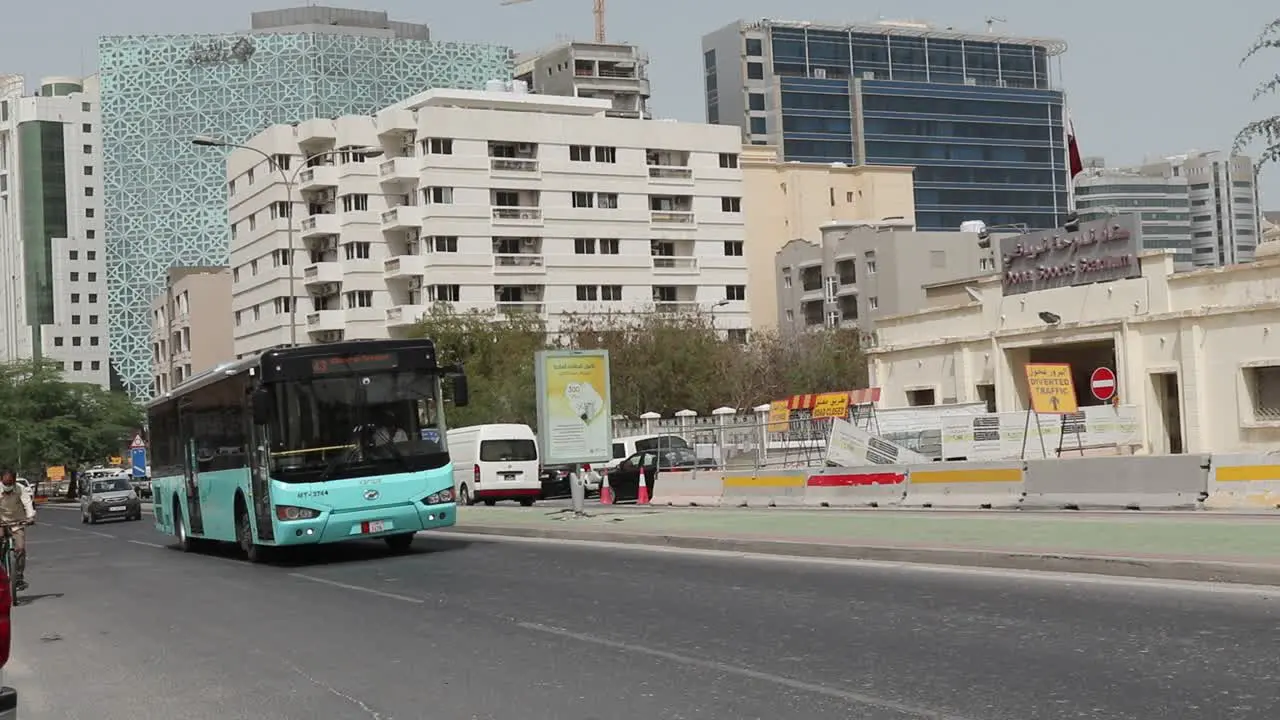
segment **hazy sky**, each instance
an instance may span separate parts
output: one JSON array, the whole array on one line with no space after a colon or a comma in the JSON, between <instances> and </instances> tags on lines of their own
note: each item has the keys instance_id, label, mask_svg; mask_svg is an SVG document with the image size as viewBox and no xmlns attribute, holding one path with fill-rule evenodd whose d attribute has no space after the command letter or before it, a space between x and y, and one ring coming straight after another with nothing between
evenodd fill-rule
<instances>
[{"instance_id":1,"label":"hazy sky","mask_svg":"<svg viewBox=\"0 0 1280 720\"><path fill-rule=\"evenodd\" d=\"M1228 149L1238 127L1256 117L1280 113L1280 97L1251 102L1254 85L1280 68L1280 50L1240 69L1237 62L1264 24L1280 14L1272 0L1234 0L1205 4L1181 0L983 0L873 0L866 2L818 0L608 0L609 39L637 43L650 54L655 115L703 121L700 35L740 17L846 22L912 18L982 32L987 15L1004 18L997 30L1008 34L1048 36L1067 40L1070 49L1061 59L1062 74L1083 155L1104 155L1110 164L1135 163L1150 155L1169 155L1192 149ZM23 4L0 25L0 73L25 74L31 86L43 75L74 75L94 71L97 35L233 31L246 28L250 11L300 5L284 0L110 0L43 0ZM590 39L592 31L591 0L533 0L521 5L499 8L499 0L468 0L448 3L401 0L353 0L325 4L389 11L394 19L428 23L437 39L498 42L525 51L570 38ZM1280 167L1264 173L1264 208L1280 206Z\"/></svg>"}]
</instances>

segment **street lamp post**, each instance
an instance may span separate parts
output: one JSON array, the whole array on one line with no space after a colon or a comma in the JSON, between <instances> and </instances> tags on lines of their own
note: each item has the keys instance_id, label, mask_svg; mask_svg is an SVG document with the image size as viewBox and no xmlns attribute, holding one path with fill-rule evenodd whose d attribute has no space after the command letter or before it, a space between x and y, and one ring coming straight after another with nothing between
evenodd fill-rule
<instances>
[{"instance_id":1,"label":"street lamp post","mask_svg":"<svg viewBox=\"0 0 1280 720\"><path fill-rule=\"evenodd\" d=\"M299 167L290 174L286 169L275 162L273 156L260 148L229 142L213 136L200 135L193 138L192 144L203 147L217 147L242 149L254 152L266 159L269 164L275 166L285 187L288 200L287 224L288 268L289 273L290 345L297 346L297 327L296 316L297 298L296 293L294 199L293 189L301 172L310 167L312 161L333 156L343 152L360 153L367 159L381 156L384 152L381 148L371 147L359 147L328 150L304 157Z\"/></svg>"}]
</instances>

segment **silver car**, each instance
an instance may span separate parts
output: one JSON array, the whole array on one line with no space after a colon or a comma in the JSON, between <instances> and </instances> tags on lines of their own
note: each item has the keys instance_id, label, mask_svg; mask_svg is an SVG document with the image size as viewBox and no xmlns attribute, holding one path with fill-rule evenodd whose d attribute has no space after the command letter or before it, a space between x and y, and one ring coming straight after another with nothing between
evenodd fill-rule
<instances>
[{"instance_id":1,"label":"silver car","mask_svg":"<svg viewBox=\"0 0 1280 720\"><path fill-rule=\"evenodd\" d=\"M82 523L93 524L103 520L118 519L138 521L142 519L141 500L128 479L123 477L88 480L85 492L81 494L80 504L82 515Z\"/></svg>"}]
</instances>

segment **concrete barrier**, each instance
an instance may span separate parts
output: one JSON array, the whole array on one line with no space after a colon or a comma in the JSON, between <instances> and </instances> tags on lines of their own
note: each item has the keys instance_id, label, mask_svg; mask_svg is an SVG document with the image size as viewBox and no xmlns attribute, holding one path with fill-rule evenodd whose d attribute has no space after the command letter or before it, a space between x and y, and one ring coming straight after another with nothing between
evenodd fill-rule
<instances>
[{"instance_id":1,"label":"concrete barrier","mask_svg":"<svg viewBox=\"0 0 1280 720\"><path fill-rule=\"evenodd\" d=\"M1215 454L1211 456L1204 507L1210 510L1272 510L1280 508L1280 455L1240 454L1223 455Z\"/></svg>"},{"instance_id":2,"label":"concrete barrier","mask_svg":"<svg viewBox=\"0 0 1280 720\"><path fill-rule=\"evenodd\" d=\"M723 489L723 473L711 471L683 472L661 471L654 482L651 504L682 507L715 507L721 504Z\"/></svg>"},{"instance_id":3,"label":"concrete barrier","mask_svg":"<svg viewBox=\"0 0 1280 720\"><path fill-rule=\"evenodd\" d=\"M769 472L762 470L758 472L746 473L725 473L723 479L723 492L721 505L728 507L792 507L804 505L807 476L807 470Z\"/></svg>"},{"instance_id":4,"label":"concrete barrier","mask_svg":"<svg viewBox=\"0 0 1280 720\"><path fill-rule=\"evenodd\" d=\"M906 466L866 466L850 468L826 468L807 477L803 503L809 506L826 507L890 507L902 505L907 489L908 470Z\"/></svg>"},{"instance_id":5,"label":"concrete barrier","mask_svg":"<svg viewBox=\"0 0 1280 720\"><path fill-rule=\"evenodd\" d=\"M1007 509L1019 507L1024 493L1024 464L1019 462L969 462L939 463L921 466L913 466L909 469L907 491L902 504L907 507L924 507L966 509Z\"/></svg>"},{"instance_id":6,"label":"concrete barrier","mask_svg":"<svg viewBox=\"0 0 1280 720\"><path fill-rule=\"evenodd\" d=\"M1196 509L1207 491L1210 455L1168 455L1164 456L1134 456L1031 460L1026 463L1026 495L1023 506L1027 508L1084 510L1089 509Z\"/></svg>"}]
</instances>

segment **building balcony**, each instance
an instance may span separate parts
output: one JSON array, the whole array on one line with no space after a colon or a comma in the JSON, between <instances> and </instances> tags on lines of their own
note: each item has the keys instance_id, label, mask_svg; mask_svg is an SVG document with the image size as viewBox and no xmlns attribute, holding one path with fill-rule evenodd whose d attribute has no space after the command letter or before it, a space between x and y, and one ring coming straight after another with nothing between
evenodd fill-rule
<instances>
[{"instance_id":1,"label":"building balcony","mask_svg":"<svg viewBox=\"0 0 1280 720\"><path fill-rule=\"evenodd\" d=\"M672 274L697 274L700 270L698 257L688 256L684 257L664 256L653 256L651 260L654 273L667 275Z\"/></svg>"},{"instance_id":2,"label":"building balcony","mask_svg":"<svg viewBox=\"0 0 1280 720\"><path fill-rule=\"evenodd\" d=\"M407 157L398 157L386 160L379 165L379 182L383 184L410 181L416 181L419 177L416 159Z\"/></svg>"},{"instance_id":3,"label":"building balcony","mask_svg":"<svg viewBox=\"0 0 1280 720\"><path fill-rule=\"evenodd\" d=\"M336 235L340 233L340 221L338 216L333 214L313 215L303 218L300 224L300 237L304 239L315 237L320 237Z\"/></svg>"},{"instance_id":4,"label":"building balcony","mask_svg":"<svg viewBox=\"0 0 1280 720\"><path fill-rule=\"evenodd\" d=\"M382 230L386 231L418 228L422 227L422 212L420 207L416 206L405 205L396 207L382 213L380 217Z\"/></svg>"},{"instance_id":5,"label":"building balcony","mask_svg":"<svg viewBox=\"0 0 1280 720\"><path fill-rule=\"evenodd\" d=\"M545 314L545 304L541 302L508 302L500 301L495 303L498 312L506 314L528 314L541 315Z\"/></svg>"},{"instance_id":6,"label":"building balcony","mask_svg":"<svg viewBox=\"0 0 1280 720\"><path fill-rule=\"evenodd\" d=\"M543 222L542 210L536 207L506 206L492 207L492 220L494 224L529 226L541 226Z\"/></svg>"},{"instance_id":7,"label":"building balcony","mask_svg":"<svg viewBox=\"0 0 1280 720\"><path fill-rule=\"evenodd\" d=\"M693 173L692 168L679 166L649 166L648 169L649 178L653 181L660 182L667 182L685 185L693 183Z\"/></svg>"},{"instance_id":8,"label":"building balcony","mask_svg":"<svg viewBox=\"0 0 1280 720\"><path fill-rule=\"evenodd\" d=\"M346 323L346 311L341 309L334 310L321 310L307 314L307 331L310 333L344 331Z\"/></svg>"},{"instance_id":9,"label":"building balcony","mask_svg":"<svg viewBox=\"0 0 1280 720\"><path fill-rule=\"evenodd\" d=\"M331 283L341 283L343 278L343 268L340 262L322 262L306 266L303 274L304 286L309 287L320 284Z\"/></svg>"},{"instance_id":10,"label":"building balcony","mask_svg":"<svg viewBox=\"0 0 1280 720\"><path fill-rule=\"evenodd\" d=\"M320 165L302 170L298 175L297 186L298 190L305 192L338 187L338 173L337 168L331 165Z\"/></svg>"},{"instance_id":11,"label":"building balcony","mask_svg":"<svg viewBox=\"0 0 1280 720\"><path fill-rule=\"evenodd\" d=\"M387 328L404 328L413 326L419 323L424 315L430 311L429 306L419 305L403 305L385 309L385 323Z\"/></svg>"},{"instance_id":12,"label":"building balcony","mask_svg":"<svg viewBox=\"0 0 1280 720\"><path fill-rule=\"evenodd\" d=\"M383 265L384 279L389 281L396 280L405 280L421 276L425 273L426 265L426 258L421 255L404 255L385 259Z\"/></svg>"},{"instance_id":13,"label":"building balcony","mask_svg":"<svg viewBox=\"0 0 1280 720\"><path fill-rule=\"evenodd\" d=\"M546 274L545 259L542 254L495 254L494 259L494 272L501 274Z\"/></svg>"},{"instance_id":14,"label":"building balcony","mask_svg":"<svg viewBox=\"0 0 1280 720\"><path fill-rule=\"evenodd\" d=\"M537 178L540 174L540 165L538 160L530 158L517 158L495 157L490 159L490 174L496 176Z\"/></svg>"},{"instance_id":15,"label":"building balcony","mask_svg":"<svg viewBox=\"0 0 1280 720\"><path fill-rule=\"evenodd\" d=\"M650 221L653 225L657 225L688 228L694 226L695 222L694 213L690 211L651 211L650 216Z\"/></svg>"}]
</instances>

